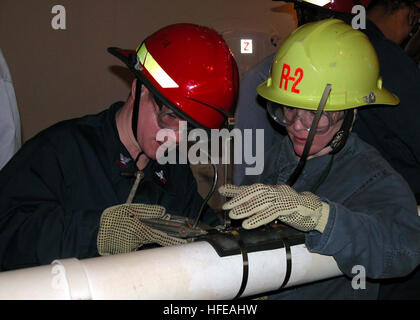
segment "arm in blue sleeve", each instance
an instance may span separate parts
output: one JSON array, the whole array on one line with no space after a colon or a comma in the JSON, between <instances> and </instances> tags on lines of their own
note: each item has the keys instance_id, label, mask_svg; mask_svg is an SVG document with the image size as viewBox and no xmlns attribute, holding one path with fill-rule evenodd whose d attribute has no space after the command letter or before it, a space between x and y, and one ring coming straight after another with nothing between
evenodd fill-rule
<instances>
[{"instance_id":1,"label":"arm in blue sleeve","mask_svg":"<svg viewBox=\"0 0 420 320\"><path fill-rule=\"evenodd\" d=\"M383 178L380 182L376 181L349 198L344 204L335 203L324 199L330 206L330 213L327 225L323 233L311 232L306 236L306 245L310 251L326 255L332 255L343 273L352 277L351 269L356 265L360 265L365 268L367 277L375 279L405 276L420 264L420 218L417 214L417 208L415 200L406 183L398 175L392 175Z\"/></svg>"}]
</instances>

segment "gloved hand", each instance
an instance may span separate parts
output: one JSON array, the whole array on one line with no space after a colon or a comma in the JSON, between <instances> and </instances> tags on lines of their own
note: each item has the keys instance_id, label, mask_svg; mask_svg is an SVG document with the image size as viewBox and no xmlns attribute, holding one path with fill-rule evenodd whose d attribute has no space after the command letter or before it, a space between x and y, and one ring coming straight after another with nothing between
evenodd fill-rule
<instances>
[{"instance_id":1,"label":"gloved hand","mask_svg":"<svg viewBox=\"0 0 420 320\"><path fill-rule=\"evenodd\" d=\"M159 205L137 204L122 204L105 209L101 216L99 230L97 240L97 247L100 255L110 255L135 251L144 244L156 243L164 246L168 246L186 243L186 240L172 237L163 232L150 227L141 222L142 220L155 218L166 219L170 217L166 212L165 208Z\"/></svg>"},{"instance_id":2,"label":"gloved hand","mask_svg":"<svg viewBox=\"0 0 420 320\"><path fill-rule=\"evenodd\" d=\"M261 184L256 184L249 186L236 186L227 184L219 188L219 193L224 196L234 198L224 204L222 208L225 210L230 210L229 215L231 219L249 218L244 220L242 226L246 229L253 229L278 219L283 222L299 230L304 231L317 230L323 232L327 223L329 214L329 205L321 201L319 197L310 192L304 192L298 193L294 189L287 185L283 185L273 186Z\"/></svg>"}]
</instances>

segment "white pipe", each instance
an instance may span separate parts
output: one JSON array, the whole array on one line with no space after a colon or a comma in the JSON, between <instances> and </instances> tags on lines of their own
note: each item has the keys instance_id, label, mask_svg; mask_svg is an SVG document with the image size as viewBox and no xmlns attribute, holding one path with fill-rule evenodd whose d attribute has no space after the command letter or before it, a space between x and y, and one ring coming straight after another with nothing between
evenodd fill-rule
<instances>
[{"instance_id":1,"label":"white pipe","mask_svg":"<svg viewBox=\"0 0 420 320\"><path fill-rule=\"evenodd\" d=\"M56 260L50 265L4 272L0 272L0 299L173 299L234 299L242 283L243 263L241 254L221 258L209 243L202 241L182 245L143 250L127 254L91 258L82 260L72 259ZM248 283L242 297L267 292L279 288L283 282L286 272L286 259L285 248L248 253L249 265ZM311 253L302 245L291 246L292 270L287 287L341 275L341 273L332 257Z\"/></svg>"}]
</instances>

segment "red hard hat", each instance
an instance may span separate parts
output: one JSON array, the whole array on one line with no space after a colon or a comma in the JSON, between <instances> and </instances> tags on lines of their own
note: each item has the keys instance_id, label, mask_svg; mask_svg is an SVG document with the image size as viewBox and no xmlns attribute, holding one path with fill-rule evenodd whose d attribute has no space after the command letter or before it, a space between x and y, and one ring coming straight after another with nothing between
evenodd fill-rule
<instances>
[{"instance_id":1,"label":"red hard hat","mask_svg":"<svg viewBox=\"0 0 420 320\"><path fill-rule=\"evenodd\" d=\"M116 48L108 48L109 52L123 60L148 89L176 113L197 126L207 128L221 128L232 111L237 97L239 83L238 70L234 57L222 37L214 30L207 27L191 24L174 24L161 29L150 36L137 47L136 51Z\"/></svg>"}]
</instances>

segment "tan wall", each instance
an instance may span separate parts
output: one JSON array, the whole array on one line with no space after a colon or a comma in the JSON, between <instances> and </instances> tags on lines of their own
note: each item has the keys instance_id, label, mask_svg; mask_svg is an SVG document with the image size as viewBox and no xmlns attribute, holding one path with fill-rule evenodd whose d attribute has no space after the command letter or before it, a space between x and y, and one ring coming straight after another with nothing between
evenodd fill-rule
<instances>
[{"instance_id":1,"label":"tan wall","mask_svg":"<svg viewBox=\"0 0 420 320\"><path fill-rule=\"evenodd\" d=\"M133 48L148 35L164 25L180 22L188 22L211 26L229 38L229 44L236 45L232 41L240 34L259 36L258 51L251 57L237 56L241 73L276 49L269 42L269 36L276 35L281 42L294 28L296 23L291 4L266 0L117 0L0 0L0 46L8 64L12 76L21 118L23 141L27 140L43 129L61 120L101 111L117 100L124 100L128 93L128 82L131 78L118 60L107 53L106 48L110 46ZM66 10L66 30L54 30L50 24L55 15L51 11L54 5L63 5ZM237 47L232 50L237 54Z\"/></svg>"}]
</instances>

